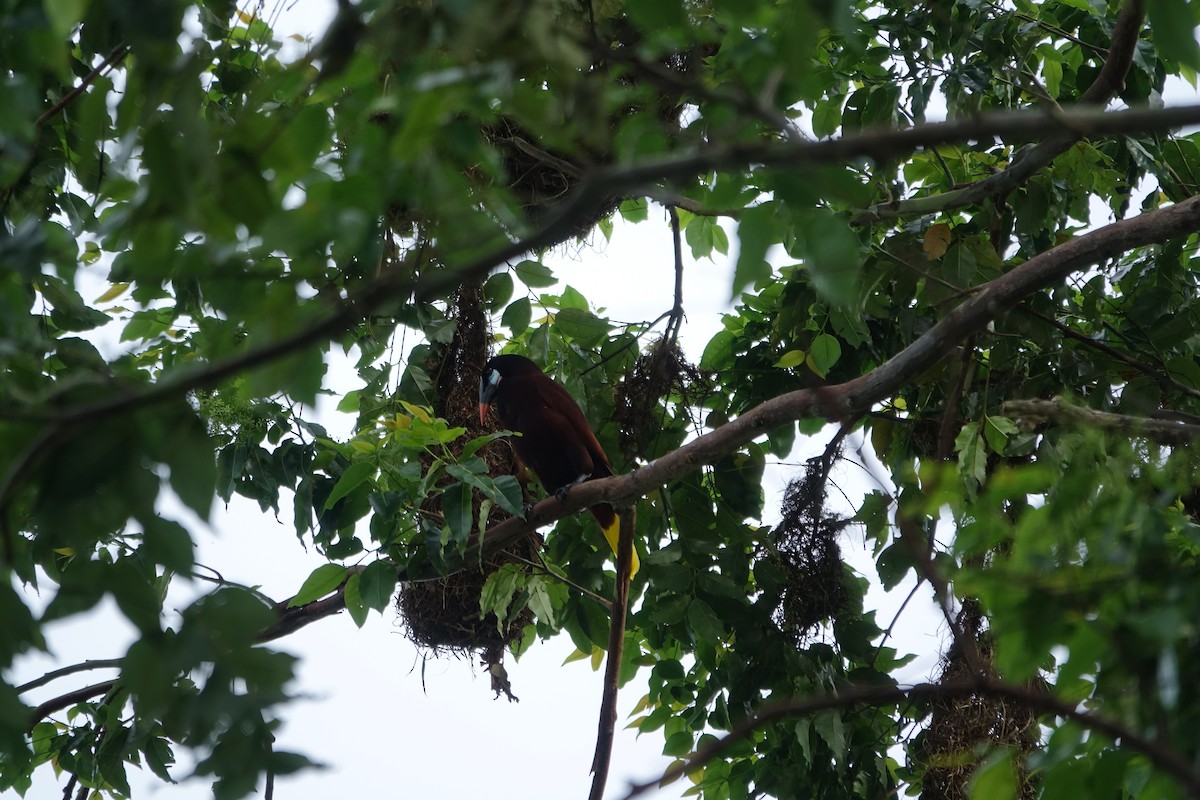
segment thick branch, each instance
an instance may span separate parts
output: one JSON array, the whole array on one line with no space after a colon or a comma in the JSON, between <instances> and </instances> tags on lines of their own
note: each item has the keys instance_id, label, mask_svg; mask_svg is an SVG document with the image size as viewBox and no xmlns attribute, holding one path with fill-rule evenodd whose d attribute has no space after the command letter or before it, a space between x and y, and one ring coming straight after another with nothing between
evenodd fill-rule
<instances>
[{"instance_id":1,"label":"thick branch","mask_svg":"<svg viewBox=\"0 0 1200 800\"><path fill-rule=\"evenodd\" d=\"M1151 419L1100 411L1084 407L1071 405L1057 399L1051 400L1032 399L1028 400L1009 400L1002 405L1002 413L1010 417L1020 417L1033 420L1048 420L1100 430L1144 437L1163 444L1175 446L1186 445L1200 439L1200 425L1175 420Z\"/></svg>"},{"instance_id":2,"label":"thick branch","mask_svg":"<svg viewBox=\"0 0 1200 800\"><path fill-rule=\"evenodd\" d=\"M860 225L879 220L930 214L980 203L984 200L1007 194L1023 184L1090 131L1066 125L1025 152L1005 169L978 182L947 192L904 200L897 199L870 207L854 217L853 222ZM1122 88L1133 58L1145 13L1145 0L1126 0L1114 24L1113 38L1104 64L1094 81L1079 98L1080 106L1104 106Z\"/></svg>"},{"instance_id":3,"label":"thick branch","mask_svg":"<svg viewBox=\"0 0 1200 800\"><path fill-rule=\"evenodd\" d=\"M117 680L111 680L84 687L51 699L39 705L33 709L27 722L27 730L32 730L41 720L54 713L96 696L103 695L107 693L117 686Z\"/></svg>"}]
</instances>

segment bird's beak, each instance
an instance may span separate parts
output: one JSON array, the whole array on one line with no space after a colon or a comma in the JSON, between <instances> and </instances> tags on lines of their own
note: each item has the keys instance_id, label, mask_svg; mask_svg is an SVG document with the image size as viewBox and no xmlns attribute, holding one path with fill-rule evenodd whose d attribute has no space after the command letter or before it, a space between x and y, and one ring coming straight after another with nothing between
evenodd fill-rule
<instances>
[{"instance_id":1,"label":"bird's beak","mask_svg":"<svg viewBox=\"0 0 1200 800\"><path fill-rule=\"evenodd\" d=\"M480 420L480 425L484 424L486 416L496 396L501 379L500 373L494 369L486 374L481 378L479 402Z\"/></svg>"}]
</instances>

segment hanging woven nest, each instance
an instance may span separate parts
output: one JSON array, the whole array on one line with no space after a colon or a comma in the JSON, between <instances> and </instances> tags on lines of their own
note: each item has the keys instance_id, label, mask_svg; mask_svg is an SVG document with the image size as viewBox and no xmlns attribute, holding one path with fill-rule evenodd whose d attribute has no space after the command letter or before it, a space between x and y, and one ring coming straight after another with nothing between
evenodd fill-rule
<instances>
[{"instance_id":1,"label":"hanging woven nest","mask_svg":"<svg viewBox=\"0 0 1200 800\"><path fill-rule=\"evenodd\" d=\"M524 538L507 551L490 556L482 564L439 579L403 584L397 602L407 638L432 655L451 654L465 656L479 650L488 669L499 666L505 648L520 639L533 617L527 609L500 624L494 614L480 615L480 595L489 575L508 564L523 569L536 560L541 540L533 536ZM433 378L437 392L435 411L452 425L467 428L467 435L448 446L452 449L486 432L478 420L478 380L487 357L488 325L479 286L463 286L454 299L456 331L451 343L434 349L425 367ZM492 476L514 473L511 447L499 444L479 450ZM429 515L440 515L440 496L432 495L421 507ZM501 521L506 515L494 505L488 515L488 525ZM482 500L476 493L471 500L476 519L482 510Z\"/></svg>"},{"instance_id":2,"label":"hanging woven nest","mask_svg":"<svg viewBox=\"0 0 1200 800\"><path fill-rule=\"evenodd\" d=\"M1014 753L1018 791L1016 796L1022 800L1032 800L1037 794L1037 787L1022 757L1038 745L1037 714L1026 704L1010 699L980 694L970 694L933 699L930 704L932 714L927 729L920 735L916 748L925 767L921 797L927 800L969 800L971 778L987 751L982 748L1011 748ZM984 627L981 608L976 601L967 599L956 621L957 628L975 642L975 650L986 668L990 668L993 656L991 635ZM944 684L968 681L974 677L973 668L966 654L955 643L944 657L938 683Z\"/></svg>"},{"instance_id":3,"label":"hanging woven nest","mask_svg":"<svg viewBox=\"0 0 1200 800\"><path fill-rule=\"evenodd\" d=\"M849 595L846 584L846 577L837 537L848 524L847 520L824 513L824 497L831 459L810 459L802 477L788 483L781 508L781 522L772 533L772 548L768 558L786 577L772 618L781 630L799 646L804 645L824 622L835 616L845 608Z\"/></svg>"}]
</instances>

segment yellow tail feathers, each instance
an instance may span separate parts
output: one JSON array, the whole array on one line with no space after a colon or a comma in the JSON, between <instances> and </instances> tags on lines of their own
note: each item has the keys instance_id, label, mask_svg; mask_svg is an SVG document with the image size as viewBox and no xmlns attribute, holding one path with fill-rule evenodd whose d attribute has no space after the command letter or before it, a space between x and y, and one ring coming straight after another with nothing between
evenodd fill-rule
<instances>
[{"instance_id":1,"label":"yellow tail feathers","mask_svg":"<svg viewBox=\"0 0 1200 800\"><path fill-rule=\"evenodd\" d=\"M603 532L615 556L616 556L618 549L620 526L620 521L619 517L614 515L612 522L606 527L603 528ZM639 569L640 563L636 545L631 549L631 565L630 578L636 575Z\"/></svg>"}]
</instances>

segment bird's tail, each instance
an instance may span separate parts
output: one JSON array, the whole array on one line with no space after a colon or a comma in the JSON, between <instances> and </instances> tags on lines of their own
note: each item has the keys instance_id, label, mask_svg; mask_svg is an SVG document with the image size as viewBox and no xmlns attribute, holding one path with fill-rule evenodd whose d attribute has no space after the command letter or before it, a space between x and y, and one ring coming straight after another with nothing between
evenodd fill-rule
<instances>
[{"instance_id":1,"label":"bird's tail","mask_svg":"<svg viewBox=\"0 0 1200 800\"><path fill-rule=\"evenodd\" d=\"M611 506L603 504L591 507L591 512L599 524L615 556L617 556L620 530L620 523L619 518ZM630 577L632 578L638 571L640 564L636 546L634 544L631 554L631 566Z\"/></svg>"}]
</instances>

